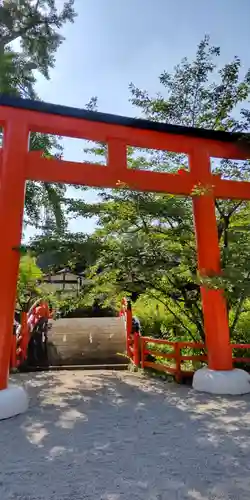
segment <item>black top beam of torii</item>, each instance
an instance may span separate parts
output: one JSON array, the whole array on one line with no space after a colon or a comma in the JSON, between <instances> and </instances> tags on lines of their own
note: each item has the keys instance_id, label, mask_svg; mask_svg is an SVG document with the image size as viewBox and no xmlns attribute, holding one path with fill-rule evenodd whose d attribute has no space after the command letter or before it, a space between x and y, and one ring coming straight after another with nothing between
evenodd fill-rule
<instances>
[{"instance_id":1,"label":"black top beam of torii","mask_svg":"<svg viewBox=\"0 0 250 500\"><path fill-rule=\"evenodd\" d=\"M250 134L236 133L200 128L189 127L185 126L173 125L167 123L150 121L150 120L127 117L82 109L66 106L48 103L40 101L11 97L4 94L0 94L0 106L6 106L19 109L51 114L65 117L82 119L96 122L128 127L133 128L171 134L186 136L223 142L236 142L240 140L250 142Z\"/></svg>"}]
</instances>

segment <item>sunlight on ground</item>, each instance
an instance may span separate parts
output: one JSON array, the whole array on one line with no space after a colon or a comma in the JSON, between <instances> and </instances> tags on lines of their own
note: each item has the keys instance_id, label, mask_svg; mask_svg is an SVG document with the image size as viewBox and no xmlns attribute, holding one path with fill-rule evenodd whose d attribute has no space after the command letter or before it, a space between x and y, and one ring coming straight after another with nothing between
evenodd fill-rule
<instances>
[{"instance_id":1,"label":"sunlight on ground","mask_svg":"<svg viewBox=\"0 0 250 500\"><path fill-rule=\"evenodd\" d=\"M67 371L19 375L13 378L25 385L31 398L28 414L1 423L0 443L2 454L5 458L0 471L0 498L6 499L52 500L112 499L123 500L132 498L147 500L183 499L194 500L249 499L250 480L248 451L250 443L249 422L250 396L227 398L196 393L188 387L149 378L127 372L72 372Z\"/></svg>"}]
</instances>

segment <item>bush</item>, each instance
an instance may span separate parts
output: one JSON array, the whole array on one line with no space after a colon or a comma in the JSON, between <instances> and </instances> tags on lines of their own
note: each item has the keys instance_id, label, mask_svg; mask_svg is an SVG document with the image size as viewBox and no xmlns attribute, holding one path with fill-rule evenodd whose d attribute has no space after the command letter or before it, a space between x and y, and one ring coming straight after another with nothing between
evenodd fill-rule
<instances>
[{"instance_id":1,"label":"bush","mask_svg":"<svg viewBox=\"0 0 250 500\"><path fill-rule=\"evenodd\" d=\"M92 304L85 300L85 296L74 297L70 296L64 298L59 301L59 306L60 312L62 317L69 318L103 317L113 317L117 315L116 311L111 305L107 305L97 298Z\"/></svg>"},{"instance_id":2,"label":"bush","mask_svg":"<svg viewBox=\"0 0 250 500\"><path fill-rule=\"evenodd\" d=\"M178 317L174 317L162 303L156 299L152 298L146 294L144 294L138 299L132 307L133 309L133 315L135 315L139 318L141 325L141 332L143 336L150 336L156 338L160 338L167 339L171 341L178 341L183 340L192 341L193 339L185 329L183 328L178 320ZM194 325L188 325L191 331L194 330Z\"/></svg>"},{"instance_id":3,"label":"bush","mask_svg":"<svg viewBox=\"0 0 250 500\"><path fill-rule=\"evenodd\" d=\"M19 306L22 310L26 310L29 306L31 300L35 299L39 294L38 282L41 280L43 274L39 267L38 267L36 263L36 259L29 255L21 256L19 268L19 273L17 287L17 301Z\"/></svg>"},{"instance_id":4,"label":"bush","mask_svg":"<svg viewBox=\"0 0 250 500\"><path fill-rule=\"evenodd\" d=\"M168 315L163 304L159 304L157 300L148 298L147 296L143 295L136 302L132 307L132 313L138 317L140 321L141 325L141 331L142 335L146 336L150 336L156 338L162 338L166 337L169 333L171 329L171 319Z\"/></svg>"}]
</instances>

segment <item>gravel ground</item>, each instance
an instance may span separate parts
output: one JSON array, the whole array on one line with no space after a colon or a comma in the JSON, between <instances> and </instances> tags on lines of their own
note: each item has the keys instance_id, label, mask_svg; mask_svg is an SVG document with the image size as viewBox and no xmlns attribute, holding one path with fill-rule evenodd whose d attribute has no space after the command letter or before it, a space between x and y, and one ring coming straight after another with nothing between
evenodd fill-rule
<instances>
[{"instance_id":1,"label":"gravel ground","mask_svg":"<svg viewBox=\"0 0 250 500\"><path fill-rule=\"evenodd\" d=\"M214 397L195 393L188 387L146 378L129 372L79 372L75 371L19 375L13 378L25 385L31 397L29 413L0 423L0 500L105 500L211 500L217 499L250 500L250 396L240 397Z\"/></svg>"}]
</instances>

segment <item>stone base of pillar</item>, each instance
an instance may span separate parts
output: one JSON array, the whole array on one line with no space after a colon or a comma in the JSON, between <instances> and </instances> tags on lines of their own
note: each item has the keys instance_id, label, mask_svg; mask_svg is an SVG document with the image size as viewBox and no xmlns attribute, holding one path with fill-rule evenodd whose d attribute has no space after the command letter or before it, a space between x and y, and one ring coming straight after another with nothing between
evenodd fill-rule
<instances>
[{"instance_id":1,"label":"stone base of pillar","mask_svg":"<svg viewBox=\"0 0 250 500\"><path fill-rule=\"evenodd\" d=\"M228 371L217 371L209 369L206 367L196 371L193 378L193 388L198 391L203 392L214 394L223 395L240 395L250 393L250 375L245 371L241 369L235 369Z\"/></svg>"},{"instance_id":2,"label":"stone base of pillar","mask_svg":"<svg viewBox=\"0 0 250 500\"><path fill-rule=\"evenodd\" d=\"M0 420L7 419L22 413L26 412L28 408L28 397L26 392L23 387L19 386L11 385L8 388L0 391Z\"/></svg>"}]
</instances>

